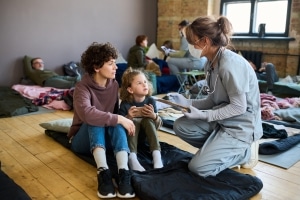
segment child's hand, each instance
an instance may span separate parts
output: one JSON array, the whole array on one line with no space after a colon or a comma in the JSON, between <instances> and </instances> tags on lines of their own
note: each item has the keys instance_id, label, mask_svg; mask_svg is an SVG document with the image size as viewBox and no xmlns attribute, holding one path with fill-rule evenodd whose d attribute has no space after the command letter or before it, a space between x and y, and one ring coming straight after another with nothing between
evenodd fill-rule
<instances>
[{"instance_id":1,"label":"child's hand","mask_svg":"<svg viewBox=\"0 0 300 200\"><path fill-rule=\"evenodd\" d=\"M152 118L150 119L155 119L156 117L156 112L155 114L153 105L149 104L150 105L145 104L142 108L143 108L142 111L142 116L145 117Z\"/></svg>"},{"instance_id":2,"label":"child's hand","mask_svg":"<svg viewBox=\"0 0 300 200\"><path fill-rule=\"evenodd\" d=\"M133 106L128 110L128 118L132 119L133 118L138 117L142 117L142 111L143 107L139 107Z\"/></svg>"}]
</instances>

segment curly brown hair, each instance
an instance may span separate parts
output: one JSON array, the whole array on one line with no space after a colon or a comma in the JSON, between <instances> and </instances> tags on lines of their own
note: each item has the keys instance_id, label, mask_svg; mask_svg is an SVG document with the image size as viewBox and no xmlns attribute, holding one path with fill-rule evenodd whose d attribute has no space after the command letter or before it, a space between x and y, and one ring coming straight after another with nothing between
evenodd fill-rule
<instances>
[{"instance_id":1,"label":"curly brown hair","mask_svg":"<svg viewBox=\"0 0 300 200\"><path fill-rule=\"evenodd\" d=\"M153 86L152 84L148 79L147 75L141 70L138 69L134 69L130 67L123 73L122 78L122 82L120 90L120 98L122 101L133 102L133 95L127 91L127 88L130 87L135 76L142 74L146 77L148 81L147 80L149 91L148 89L148 94L145 96L151 96L153 92Z\"/></svg>"},{"instance_id":2,"label":"curly brown hair","mask_svg":"<svg viewBox=\"0 0 300 200\"><path fill-rule=\"evenodd\" d=\"M92 75L95 73L95 69L97 69L101 68L104 64L104 63L109 61L112 59L117 59L118 55L118 52L116 48L112 46L113 45L108 42L103 44L95 42L93 42L82 55L81 58L81 62L83 67L88 74Z\"/></svg>"}]
</instances>

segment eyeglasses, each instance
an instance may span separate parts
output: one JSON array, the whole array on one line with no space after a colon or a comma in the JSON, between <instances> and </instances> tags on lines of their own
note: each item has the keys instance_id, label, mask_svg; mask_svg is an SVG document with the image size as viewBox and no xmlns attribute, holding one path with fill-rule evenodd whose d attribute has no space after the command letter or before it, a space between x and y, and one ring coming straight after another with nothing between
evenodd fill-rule
<instances>
[{"instance_id":1,"label":"eyeglasses","mask_svg":"<svg viewBox=\"0 0 300 200\"><path fill-rule=\"evenodd\" d=\"M35 62L32 64L44 64L44 62Z\"/></svg>"}]
</instances>

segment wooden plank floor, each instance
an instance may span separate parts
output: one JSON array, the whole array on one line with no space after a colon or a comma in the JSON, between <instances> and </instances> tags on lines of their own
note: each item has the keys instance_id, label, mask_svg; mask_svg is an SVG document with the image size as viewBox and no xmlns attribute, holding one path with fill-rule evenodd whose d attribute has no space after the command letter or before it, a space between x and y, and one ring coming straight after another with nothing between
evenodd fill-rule
<instances>
[{"instance_id":1,"label":"wooden plank floor","mask_svg":"<svg viewBox=\"0 0 300 200\"><path fill-rule=\"evenodd\" d=\"M0 118L0 159L2 163L2 170L8 175L28 193L32 199L58 199L62 200L75 199L99 199L96 194L97 187L96 172L94 167L77 157L73 153L56 142L51 138L44 134L44 129L39 126L39 123L59 119L72 117L72 113L68 111L58 111L51 113L13 117L11 118ZM253 197L252 200L264 199L269 200L295 200L300 198L300 162L287 170L260 162L253 170L240 169L240 173L247 173L258 177L263 181L264 186L260 193ZM163 132L159 132L159 137L161 141L167 142L179 148L190 152L195 153L196 149L181 140L176 136Z\"/></svg>"}]
</instances>

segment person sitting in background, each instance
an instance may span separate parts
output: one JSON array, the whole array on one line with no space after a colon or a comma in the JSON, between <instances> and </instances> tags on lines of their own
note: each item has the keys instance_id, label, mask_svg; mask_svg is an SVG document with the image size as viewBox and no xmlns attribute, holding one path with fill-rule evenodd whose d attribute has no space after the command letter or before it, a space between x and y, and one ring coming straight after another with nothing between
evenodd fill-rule
<instances>
[{"instance_id":1,"label":"person sitting in background","mask_svg":"<svg viewBox=\"0 0 300 200\"><path fill-rule=\"evenodd\" d=\"M275 66L271 63L263 62L260 68L258 69L252 61L248 60L252 68L254 69L258 80L262 80L267 82L267 93L272 95L273 88L274 86L274 82L280 81L279 80L279 79L275 69Z\"/></svg>"},{"instance_id":2,"label":"person sitting in background","mask_svg":"<svg viewBox=\"0 0 300 200\"><path fill-rule=\"evenodd\" d=\"M180 50L175 52L168 53L169 58L167 58L167 62L170 70L170 74L174 75L178 75L179 72L184 72L188 70L203 70L205 65L207 61L207 57L200 57L200 54L195 57L194 57L189 50L190 45L188 43L183 33L184 29L190 23L186 20L182 20L178 25L178 28L180 36ZM183 57L178 56L179 51L180 52L185 52ZM186 76L181 76L182 81L185 80Z\"/></svg>"},{"instance_id":3,"label":"person sitting in background","mask_svg":"<svg viewBox=\"0 0 300 200\"><path fill-rule=\"evenodd\" d=\"M136 37L135 44L135 45L130 48L129 51L127 60L128 64L128 67L131 67L135 69L145 70L150 71L154 73L158 76L162 76L161 75L160 67L151 59L147 59L146 54L146 49L148 45L148 37L145 35L139 35Z\"/></svg>"},{"instance_id":4,"label":"person sitting in background","mask_svg":"<svg viewBox=\"0 0 300 200\"><path fill-rule=\"evenodd\" d=\"M168 56L171 52L176 52L176 50L174 50L173 43L171 40L168 40L164 41L161 47L162 52L163 50L164 56L163 60L166 60Z\"/></svg>"},{"instance_id":5,"label":"person sitting in background","mask_svg":"<svg viewBox=\"0 0 300 200\"><path fill-rule=\"evenodd\" d=\"M36 84L46 87L52 87L60 89L68 89L74 87L77 82L80 81L81 77L79 73L77 77L66 76L62 76L52 71L44 69L44 63L42 59L43 58L38 57L31 59L31 66L29 66L25 65L25 73L28 78Z\"/></svg>"}]
</instances>

